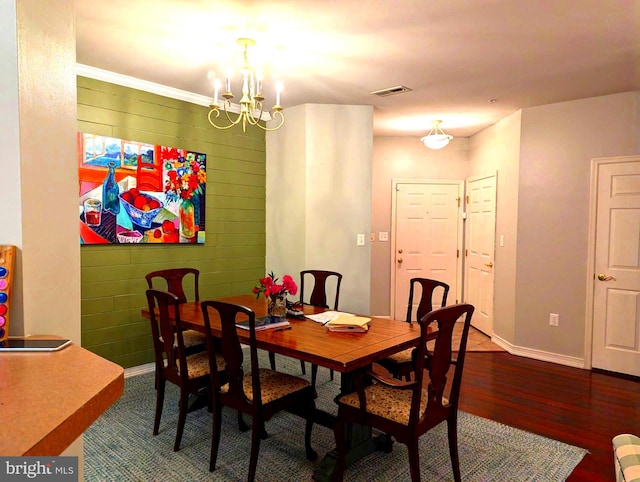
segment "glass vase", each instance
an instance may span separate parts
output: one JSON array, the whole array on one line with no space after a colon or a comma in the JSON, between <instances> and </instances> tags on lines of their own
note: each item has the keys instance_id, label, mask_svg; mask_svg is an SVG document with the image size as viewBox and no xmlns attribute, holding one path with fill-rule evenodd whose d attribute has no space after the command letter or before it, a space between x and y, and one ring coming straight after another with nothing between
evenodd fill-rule
<instances>
[{"instance_id":1,"label":"glass vase","mask_svg":"<svg viewBox=\"0 0 640 482\"><path fill-rule=\"evenodd\" d=\"M286 297L282 296L271 296L267 298L268 310L268 315L272 318L279 318L277 319L285 318L287 310L286 305Z\"/></svg>"},{"instance_id":2,"label":"glass vase","mask_svg":"<svg viewBox=\"0 0 640 482\"><path fill-rule=\"evenodd\" d=\"M115 170L116 164L114 161L110 161L108 167L108 172L103 182L102 207L103 211L108 211L116 215L120 212L119 188L115 179Z\"/></svg>"},{"instance_id":3,"label":"glass vase","mask_svg":"<svg viewBox=\"0 0 640 482\"><path fill-rule=\"evenodd\" d=\"M187 238L192 238L196 235L195 222L195 210L193 202L189 199L183 199L180 205L179 211L180 217L180 233L182 237Z\"/></svg>"}]
</instances>

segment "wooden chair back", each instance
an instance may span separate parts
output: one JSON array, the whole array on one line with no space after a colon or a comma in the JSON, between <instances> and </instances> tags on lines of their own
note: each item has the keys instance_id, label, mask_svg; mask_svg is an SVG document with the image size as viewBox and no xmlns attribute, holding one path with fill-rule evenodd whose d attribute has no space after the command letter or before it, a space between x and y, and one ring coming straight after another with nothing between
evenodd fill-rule
<instances>
[{"instance_id":1,"label":"wooden chair back","mask_svg":"<svg viewBox=\"0 0 640 482\"><path fill-rule=\"evenodd\" d=\"M252 376L253 403L249 401L244 391L243 384L244 373L243 366L243 353L242 346L237 333L236 321L249 320L249 333L250 339L249 346L251 373L258 373L259 367L256 344L255 323L255 313L248 308L242 306L224 302L211 300L201 302L203 314L205 330L210 331L211 321L210 323L211 310L215 310L216 314L220 318L222 335L218 345L209 336L207 347L209 354L210 363L215 364L216 355L224 358L226 380L222 380L217 371L211 370L212 382L212 389L217 391L223 405L248 413L253 413L254 407L261 405L260 377ZM221 389L227 382L229 388Z\"/></svg>"},{"instance_id":2,"label":"wooden chair back","mask_svg":"<svg viewBox=\"0 0 640 482\"><path fill-rule=\"evenodd\" d=\"M336 400L339 406L338 419L334 427L338 452L338 467L335 480L341 480L346 467L345 460L344 428L346 422L355 422L373 427L385 433L387 438L387 449L391 450L391 437L408 447L410 468L412 481L420 481L418 442L420 436L443 421L447 421L450 454L455 480L460 482L460 475L457 445L457 412L468 334L474 307L468 304L457 304L443 307L429 312L419 320L421 335L420 342L415 352L413 380L402 382L377 369L366 371L375 384L365 386L363 375L355 378L356 392L340 396ZM464 323L457 360L451 360L454 324L462 317ZM437 324L437 335L433 351L427 359L427 335L432 324ZM451 365L455 365L453 376L449 373ZM402 396L403 392L410 391L410 397ZM426 406L422 403L426 392ZM376 398L376 391L382 395Z\"/></svg>"},{"instance_id":3,"label":"wooden chair back","mask_svg":"<svg viewBox=\"0 0 640 482\"><path fill-rule=\"evenodd\" d=\"M174 268L172 269L168 269L155 271L148 273L145 277L149 289L154 289L154 280L160 278L164 279L167 285L166 291L172 293L178 297L180 303L187 303L187 297L185 293L184 278L188 275L193 275L195 301L200 301L199 290L199 270L194 268Z\"/></svg>"},{"instance_id":4,"label":"wooden chair back","mask_svg":"<svg viewBox=\"0 0 640 482\"><path fill-rule=\"evenodd\" d=\"M188 369L186 361L186 355L182 331L182 323L180 319L179 309L180 299L171 292L149 289L146 293L149 308L155 360L157 374L161 373L162 377L178 385L188 380ZM181 371L178 367L184 367Z\"/></svg>"},{"instance_id":5,"label":"wooden chair back","mask_svg":"<svg viewBox=\"0 0 640 482\"><path fill-rule=\"evenodd\" d=\"M219 317L221 325L221 342L218 346L208 336L207 347L211 378L211 403L213 414L213 425L210 464L209 471L215 470L220 442L221 424L221 410L224 405L238 410L239 426L244 427L241 413L249 413L252 417L251 451L250 456L248 480L253 481L255 477L261 438L267 438L264 423L279 411L285 409L306 419L305 434L305 446L307 458L314 461L317 455L311 446L311 435L315 405L313 398L313 391L308 381L283 373L260 368L258 360L255 327L255 315L253 311L243 306L212 300L201 302L205 329L209 332L211 325L211 316ZM251 374L246 376L243 369L243 352L237 332L236 322L249 320L249 345ZM224 362L224 375L227 380L222 380L213 367L216 355L221 355ZM251 378L251 392L245 391L244 382L248 376ZM263 396L262 390L263 386L268 394ZM264 376L264 385L260 382Z\"/></svg>"},{"instance_id":6,"label":"wooden chair back","mask_svg":"<svg viewBox=\"0 0 640 482\"><path fill-rule=\"evenodd\" d=\"M420 393L424 379L423 373L426 368L429 376L427 389L428 397L427 407L419 420L420 433L423 433L449 417L453 411L457 412L470 323L475 308L469 304L459 304L440 308L432 311L420 319L422 343L418 346L415 377L417 385L414 389L412 404L412 418L418 422ZM455 323L463 317L463 328L456 358L452 358L453 344L453 334ZM425 341L428 328L434 322L437 326L437 336L433 350L428 356L428 349ZM456 366L452 378L449 372L452 365Z\"/></svg>"},{"instance_id":7,"label":"wooden chair back","mask_svg":"<svg viewBox=\"0 0 640 482\"><path fill-rule=\"evenodd\" d=\"M335 278L336 285L335 290L335 296L332 310L338 310L339 297L342 274L333 271L319 270L305 270L300 272L300 303L326 308L331 308L327 303L327 290L328 280ZM314 284L308 301L305 300L305 278L313 277ZM308 289L309 284L306 285Z\"/></svg>"},{"instance_id":8,"label":"wooden chair back","mask_svg":"<svg viewBox=\"0 0 640 482\"><path fill-rule=\"evenodd\" d=\"M434 301L436 292L442 291L442 295L439 308L446 306L447 296L450 288L448 284L439 281L426 278L412 278L410 281L410 288L406 321L410 322L414 320L419 320L428 313L433 311ZM412 318L413 308L413 302L416 285L421 285L421 297L416 310L416 316Z\"/></svg>"},{"instance_id":9,"label":"wooden chair back","mask_svg":"<svg viewBox=\"0 0 640 482\"><path fill-rule=\"evenodd\" d=\"M171 292L152 289L148 289L146 293L149 309L155 361L156 409L154 421L153 435L158 435L163 408L166 380L180 387L180 401L178 405L178 421L174 446L174 452L179 450L188 410L188 396L209 386L210 380L208 370L209 366L206 354L202 352L198 354L188 355L185 345L184 330L180 315L180 298Z\"/></svg>"}]
</instances>

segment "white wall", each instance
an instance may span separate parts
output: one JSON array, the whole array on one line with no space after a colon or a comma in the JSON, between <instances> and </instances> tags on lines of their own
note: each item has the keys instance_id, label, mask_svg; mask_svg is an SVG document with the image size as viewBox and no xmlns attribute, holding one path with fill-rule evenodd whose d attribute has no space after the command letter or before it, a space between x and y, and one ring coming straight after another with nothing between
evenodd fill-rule
<instances>
[{"instance_id":1,"label":"white wall","mask_svg":"<svg viewBox=\"0 0 640 482\"><path fill-rule=\"evenodd\" d=\"M267 133L267 227L267 271L274 270L278 276L289 274L295 277L304 269L322 269L338 271L343 274L340 298L340 310L369 314L370 247L368 237L371 227L371 172L373 141L373 109L369 106L322 105L308 104L285 110L286 122L280 130ZM357 233L366 233L367 244L363 247L356 247Z\"/></svg>"}]
</instances>

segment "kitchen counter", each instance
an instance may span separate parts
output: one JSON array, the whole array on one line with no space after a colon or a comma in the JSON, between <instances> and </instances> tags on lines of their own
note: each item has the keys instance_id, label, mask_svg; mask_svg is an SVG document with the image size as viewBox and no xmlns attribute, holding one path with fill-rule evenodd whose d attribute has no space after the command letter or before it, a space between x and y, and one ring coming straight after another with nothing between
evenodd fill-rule
<instances>
[{"instance_id":1,"label":"kitchen counter","mask_svg":"<svg viewBox=\"0 0 640 482\"><path fill-rule=\"evenodd\" d=\"M98 417L122 395L124 388L124 368L73 344L57 352L28 352L22 353L0 352L0 456L58 456L87 429Z\"/></svg>"}]
</instances>

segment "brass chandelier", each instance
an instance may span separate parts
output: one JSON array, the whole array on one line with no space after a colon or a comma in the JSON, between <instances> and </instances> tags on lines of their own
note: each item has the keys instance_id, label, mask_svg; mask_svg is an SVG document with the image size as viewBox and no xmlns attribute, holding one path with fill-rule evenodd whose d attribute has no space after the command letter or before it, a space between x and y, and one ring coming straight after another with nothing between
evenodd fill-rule
<instances>
[{"instance_id":1,"label":"brass chandelier","mask_svg":"<svg viewBox=\"0 0 640 482\"><path fill-rule=\"evenodd\" d=\"M208 119L212 126L218 129L228 129L241 123L244 133L248 125L256 126L266 131L274 131L280 128L284 123L284 116L280 102L280 97L283 85L278 81L275 86L276 94L275 104L272 108L271 118L278 121L277 125L269 128L260 124L264 111L263 102L265 98L262 93L263 81L261 71L252 69L248 57L248 48L256 44L252 38L239 38L236 42L244 48L244 60L241 72L243 77L242 94L240 101L240 111L234 120L231 110L231 99L235 98L231 90L231 72L227 72L225 79L225 89L222 95L222 107L218 103L218 97L221 86L219 78L214 81L214 98L211 104ZM218 119L225 121L224 125L213 122ZM221 112L225 113L221 117Z\"/></svg>"}]
</instances>

